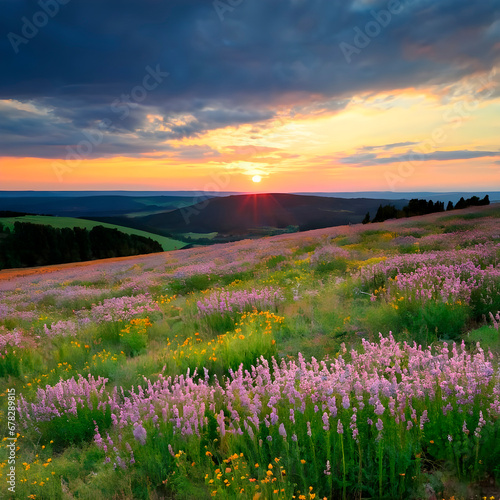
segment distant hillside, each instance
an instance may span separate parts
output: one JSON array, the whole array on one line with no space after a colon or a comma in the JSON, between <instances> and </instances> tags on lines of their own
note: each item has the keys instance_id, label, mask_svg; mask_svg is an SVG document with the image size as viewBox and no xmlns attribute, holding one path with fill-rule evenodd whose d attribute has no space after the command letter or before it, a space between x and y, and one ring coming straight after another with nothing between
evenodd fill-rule
<instances>
[{"instance_id":1,"label":"distant hillside","mask_svg":"<svg viewBox=\"0 0 500 500\"><path fill-rule=\"evenodd\" d=\"M144 215L176 209L193 203L191 198L180 196L123 196L119 195L77 196L26 196L12 197L0 194L0 211L14 211L48 215L72 217L105 216L125 216ZM199 197L196 201L204 199Z\"/></svg>"},{"instance_id":2,"label":"distant hillside","mask_svg":"<svg viewBox=\"0 0 500 500\"><path fill-rule=\"evenodd\" d=\"M374 216L379 206L391 203L400 208L407 204L407 200L365 199L345 199L285 194L256 194L252 195L238 195L221 198L213 198L193 206L155 215L134 218L134 226L152 232L161 232L184 233L188 232L201 233L217 232L221 235L230 235L259 234L259 230L267 228L286 228L293 225L301 231L353 223L360 223L369 210Z\"/></svg>"},{"instance_id":3,"label":"distant hillside","mask_svg":"<svg viewBox=\"0 0 500 500\"><path fill-rule=\"evenodd\" d=\"M416 198L430 200L434 202L444 202L446 204L450 201L455 204L461 197L468 198L475 196L482 198L488 194L491 202L495 202L500 201L500 191L491 191L485 192L481 191L471 192L431 192L427 191L423 192L393 192L389 191L381 192L367 191L365 192L321 193L295 193L293 194L320 196L343 198L381 198L393 200L404 198L407 199L412 199Z\"/></svg>"}]
</instances>

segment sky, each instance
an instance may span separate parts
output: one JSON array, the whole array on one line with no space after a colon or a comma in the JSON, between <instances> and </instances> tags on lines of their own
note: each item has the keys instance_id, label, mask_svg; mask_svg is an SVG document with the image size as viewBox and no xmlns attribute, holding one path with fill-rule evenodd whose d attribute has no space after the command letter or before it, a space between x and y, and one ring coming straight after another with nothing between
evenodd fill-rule
<instances>
[{"instance_id":1,"label":"sky","mask_svg":"<svg viewBox=\"0 0 500 500\"><path fill-rule=\"evenodd\" d=\"M0 190L175 190L269 192L412 191L500 191L500 1L489 0L181 0L0 0Z\"/></svg>"}]
</instances>

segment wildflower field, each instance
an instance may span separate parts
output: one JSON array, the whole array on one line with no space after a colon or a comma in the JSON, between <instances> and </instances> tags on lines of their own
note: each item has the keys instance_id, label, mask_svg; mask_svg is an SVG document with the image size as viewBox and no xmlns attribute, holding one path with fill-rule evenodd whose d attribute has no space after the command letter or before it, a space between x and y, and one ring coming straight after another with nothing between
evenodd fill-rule
<instances>
[{"instance_id":1,"label":"wildflower field","mask_svg":"<svg viewBox=\"0 0 500 500\"><path fill-rule=\"evenodd\" d=\"M71 267L0 280L0 497L29 499L202 499L206 498L249 499L476 499L500 497L500 206L483 207L375 224L338 227Z\"/></svg>"}]
</instances>

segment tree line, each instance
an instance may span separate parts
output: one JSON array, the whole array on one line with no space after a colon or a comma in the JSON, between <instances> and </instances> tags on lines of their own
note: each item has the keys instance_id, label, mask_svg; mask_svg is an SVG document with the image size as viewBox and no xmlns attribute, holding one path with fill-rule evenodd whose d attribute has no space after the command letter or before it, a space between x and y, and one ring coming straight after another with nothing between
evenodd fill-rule
<instances>
[{"instance_id":1,"label":"tree line","mask_svg":"<svg viewBox=\"0 0 500 500\"><path fill-rule=\"evenodd\" d=\"M428 201L424 199L411 199L408 204L399 211L395 206L390 204L386 205L380 205L374 218L371 220L369 211L361 223L365 224L372 222L382 222L389 219L410 217L445 211L444 202L439 202ZM490 204L489 196L487 195L482 199L476 196L466 199L462 196L455 206L450 200L447 205L446 211L467 208L471 206L484 206Z\"/></svg>"},{"instance_id":2,"label":"tree line","mask_svg":"<svg viewBox=\"0 0 500 500\"><path fill-rule=\"evenodd\" d=\"M64 263L76 262L115 257L129 256L163 251L161 245L152 239L136 235L130 235L114 229L97 226L89 230L77 227L71 228L55 228L51 226L24 222L15 222L13 232L0 223L0 268L30 267Z\"/></svg>"}]
</instances>

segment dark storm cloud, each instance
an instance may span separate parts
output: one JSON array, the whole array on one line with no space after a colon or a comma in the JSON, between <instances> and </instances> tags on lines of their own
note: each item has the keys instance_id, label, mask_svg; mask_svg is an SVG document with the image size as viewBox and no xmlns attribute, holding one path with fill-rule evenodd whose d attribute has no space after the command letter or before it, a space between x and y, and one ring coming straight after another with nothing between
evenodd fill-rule
<instances>
[{"instance_id":1,"label":"dark storm cloud","mask_svg":"<svg viewBox=\"0 0 500 500\"><path fill-rule=\"evenodd\" d=\"M0 0L0 99L14 99L50 108L43 120L8 114L2 120L3 131L13 139L10 154L25 155L25 149L36 146L42 157L43 136L51 150L75 141L83 129L95 129L103 119L114 123L106 134L109 154L118 149L124 154L145 150L155 141L195 135L214 128L269 120L278 104L310 112L343 108L353 93L365 91L371 92L453 82L466 75L489 69L499 60L499 34L493 23L500 17L500 3L496 0L445 0L438 2L415 0L401 2L399 11L360 49L355 37L388 8L389 1L337 0L247 0L225 12L221 22L211 0L63 0ZM47 2L57 3L57 14L47 17L47 21L27 43L18 42L27 19L31 23ZM130 98L143 84L150 67L170 74L153 90L136 94L141 100ZM156 136L149 131L146 118L148 114L161 114L164 125ZM340 44L349 44L356 49L348 63ZM179 124L177 115L189 115L191 119ZM123 140L122 134L133 133L135 140ZM307 96L315 96L311 105L307 105Z\"/></svg>"},{"instance_id":2,"label":"dark storm cloud","mask_svg":"<svg viewBox=\"0 0 500 500\"><path fill-rule=\"evenodd\" d=\"M231 109L224 109L220 103L218 109L202 110L193 112L194 121L180 125L170 125L167 114L164 123L170 128L170 132L166 132L166 139L179 139L181 138L195 136L205 131L215 129L221 128L232 125L238 125L269 120L274 114L268 110Z\"/></svg>"}]
</instances>

